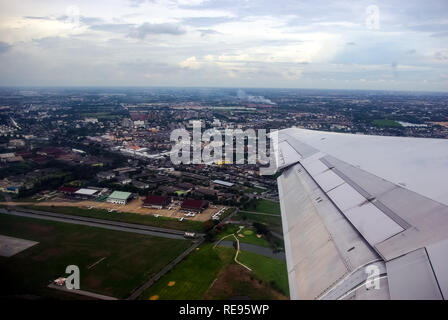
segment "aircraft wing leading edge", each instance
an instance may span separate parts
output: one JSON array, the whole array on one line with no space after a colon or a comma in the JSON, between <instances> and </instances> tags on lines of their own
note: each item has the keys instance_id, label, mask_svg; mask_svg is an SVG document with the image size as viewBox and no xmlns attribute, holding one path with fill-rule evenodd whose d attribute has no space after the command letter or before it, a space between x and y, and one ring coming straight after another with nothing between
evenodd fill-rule
<instances>
[{"instance_id":1,"label":"aircraft wing leading edge","mask_svg":"<svg viewBox=\"0 0 448 320\"><path fill-rule=\"evenodd\" d=\"M443 299L448 297L448 187L448 140L398 137L370 136L324 132L293 128L279 131L277 148L279 167L283 171L278 179L278 183L291 299ZM366 286L369 274L367 267L376 269L378 282L373 289Z\"/></svg>"}]
</instances>

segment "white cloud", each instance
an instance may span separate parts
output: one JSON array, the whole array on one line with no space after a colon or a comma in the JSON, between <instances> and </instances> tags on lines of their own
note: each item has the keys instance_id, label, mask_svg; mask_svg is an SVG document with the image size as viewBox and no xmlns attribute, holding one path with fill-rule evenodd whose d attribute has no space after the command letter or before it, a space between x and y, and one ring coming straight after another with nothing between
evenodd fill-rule
<instances>
[{"instance_id":1,"label":"white cloud","mask_svg":"<svg viewBox=\"0 0 448 320\"><path fill-rule=\"evenodd\" d=\"M18 0L0 5L0 84L32 85L47 84L80 84L87 79L92 84L136 85L155 84L195 85L282 86L327 87L344 83L358 87L374 83L378 87L382 83L387 90L390 80L400 89L417 87L425 78L428 87L446 90L446 75L448 71L448 56L444 36L448 2L435 0L430 5L414 2L396 4L383 0L375 1L380 10L381 30L368 30L365 25L365 7L371 3L367 1L340 2L328 1L309 2L292 0L264 1L160 0L112 1L100 0L96 1L42 0L38 3L28 0ZM66 19L67 11L75 3L79 8L79 26ZM429 24L417 21L434 21Z\"/></svg>"},{"instance_id":2,"label":"white cloud","mask_svg":"<svg viewBox=\"0 0 448 320\"><path fill-rule=\"evenodd\" d=\"M192 70L198 69L202 66L201 65L197 60L196 57L192 56L194 57L190 57L179 63L179 65L183 68L194 69Z\"/></svg>"}]
</instances>

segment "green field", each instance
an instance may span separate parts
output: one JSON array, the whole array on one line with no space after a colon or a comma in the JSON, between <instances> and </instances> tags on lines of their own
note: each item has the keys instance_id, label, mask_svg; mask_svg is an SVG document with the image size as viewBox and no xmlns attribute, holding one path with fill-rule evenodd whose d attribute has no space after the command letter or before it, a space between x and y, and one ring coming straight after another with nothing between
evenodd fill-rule
<instances>
[{"instance_id":1,"label":"green field","mask_svg":"<svg viewBox=\"0 0 448 320\"><path fill-rule=\"evenodd\" d=\"M242 220L245 218L248 220L255 222L263 223L277 230L282 227L282 225L281 216L273 216L256 214L244 211L240 211L237 216L236 214L235 220Z\"/></svg>"},{"instance_id":2,"label":"green field","mask_svg":"<svg viewBox=\"0 0 448 320\"><path fill-rule=\"evenodd\" d=\"M175 267L172 271L167 274L151 287L146 290L139 299L148 299L153 296L157 296L163 300L174 300L181 299L198 300L203 299L204 295L218 274L221 269L232 261L234 254L234 248L216 247L214 250L211 243L200 246L199 249L192 253ZM168 285L170 281L174 281L175 285L170 287Z\"/></svg>"},{"instance_id":3,"label":"green field","mask_svg":"<svg viewBox=\"0 0 448 320\"><path fill-rule=\"evenodd\" d=\"M256 200L255 204L248 207L245 211L250 211L263 213L274 214L280 215L280 204L277 202L272 201L263 199L258 199L260 200Z\"/></svg>"},{"instance_id":4,"label":"green field","mask_svg":"<svg viewBox=\"0 0 448 320\"><path fill-rule=\"evenodd\" d=\"M260 279L270 284L273 288L278 290L281 293L288 296L289 294L289 289L287 272L286 263L282 261L275 259L267 257L261 256L252 252L242 251L238 257L238 260L252 269L254 274Z\"/></svg>"},{"instance_id":5,"label":"green field","mask_svg":"<svg viewBox=\"0 0 448 320\"><path fill-rule=\"evenodd\" d=\"M260 194L264 192L265 191L267 190L261 188L255 187L248 187L244 190L249 193Z\"/></svg>"},{"instance_id":6,"label":"green field","mask_svg":"<svg viewBox=\"0 0 448 320\"><path fill-rule=\"evenodd\" d=\"M255 281L257 285L261 282L263 283L265 290L259 290L251 283L244 280L240 274L247 272L244 268L236 264L233 260L235 253L235 248L218 247L214 248L212 244L208 243L203 245L181 262L170 272L163 277L156 283L142 294L140 298L144 300L149 299L173 300L182 299L196 300L213 298L214 299L227 299L231 297L226 295L222 287L218 288L214 287L215 282L223 272L225 273L229 267L240 270L223 285L231 288L232 295L247 296L253 299L272 299L280 294L273 294L273 287L278 288L278 291L284 291L288 296L286 268L286 263L279 261L270 261L276 259L271 259L257 254L241 252L241 256L254 270L249 274ZM210 288L216 289L215 294L211 295Z\"/></svg>"},{"instance_id":7,"label":"green field","mask_svg":"<svg viewBox=\"0 0 448 320\"><path fill-rule=\"evenodd\" d=\"M95 218L116 221L132 223L164 228L169 228L179 230L202 232L204 228L204 224L202 222L187 220L181 222L176 219L164 217L159 217L157 218L151 215L147 215L125 212L108 212L107 210L99 209L85 209L77 207L59 206L45 206L32 205L28 206L21 206L30 209L65 214Z\"/></svg>"},{"instance_id":8,"label":"green field","mask_svg":"<svg viewBox=\"0 0 448 320\"><path fill-rule=\"evenodd\" d=\"M393 120L383 119L376 119L372 121L373 124L380 127L401 127L403 126L399 123Z\"/></svg>"},{"instance_id":9,"label":"green field","mask_svg":"<svg viewBox=\"0 0 448 320\"><path fill-rule=\"evenodd\" d=\"M80 269L81 279L81 289L112 296L119 298L125 298L141 285L153 274L157 272L182 252L188 248L190 241L169 239L78 225L0 214L0 234L39 242L40 243L10 258L0 257L0 272L1 276L0 296L19 296L24 295L50 297L55 296L59 297L64 295L53 289L46 288L49 283L60 276L64 276L66 265L77 265ZM102 258L106 258L96 265L91 266Z\"/></svg>"},{"instance_id":10,"label":"green field","mask_svg":"<svg viewBox=\"0 0 448 320\"><path fill-rule=\"evenodd\" d=\"M245 236L243 237L238 237L238 239L242 242L256 245L266 247L271 247L270 243L267 240L264 235L260 238L257 237L255 229L251 227L246 227L239 232ZM226 229L216 237L219 239L221 239L225 237L238 231L239 227L240 226L234 225L226 225ZM224 240L234 241L234 237L228 237Z\"/></svg>"}]
</instances>

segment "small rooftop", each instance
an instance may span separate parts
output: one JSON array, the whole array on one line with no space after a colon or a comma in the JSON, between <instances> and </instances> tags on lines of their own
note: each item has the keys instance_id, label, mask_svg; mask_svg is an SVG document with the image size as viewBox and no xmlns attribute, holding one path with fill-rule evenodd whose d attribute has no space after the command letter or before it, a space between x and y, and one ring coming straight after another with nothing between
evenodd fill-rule
<instances>
[{"instance_id":1,"label":"small rooftop","mask_svg":"<svg viewBox=\"0 0 448 320\"><path fill-rule=\"evenodd\" d=\"M98 192L98 190L83 188L80 189L74 192L75 194L82 195L89 195L89 196L93 195Z\"/></svg>"},{"instance_id":2,"label":"small rooftop","mask_svg":"<svg viewBox=\"0 0 448 320\"><path fill-rule=\"evenodd\" d=\"M115 191L108 197L111 198L121 200L126 200L130 197L132 193L129 192Z\"/></svg>"},{"instance_id":3,"label":"small rooftop","mask_svg":"<svg viewBox=\"0 0 448 320\"><path fill-rule=\"evenodd\" d=\"M213 180L212 182L216 184L219 184L227 187L231 187L235 184L226 181L220 180Z\"/></svg>"}]
</instances>

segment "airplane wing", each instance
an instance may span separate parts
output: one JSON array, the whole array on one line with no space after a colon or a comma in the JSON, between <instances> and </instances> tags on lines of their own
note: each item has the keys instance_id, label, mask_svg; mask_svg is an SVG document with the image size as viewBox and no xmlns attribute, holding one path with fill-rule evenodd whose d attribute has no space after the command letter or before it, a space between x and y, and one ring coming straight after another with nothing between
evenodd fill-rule
<instances>
[{"instance_id":1,"label":"airplane wing","mask_svg":"<svg viewBox=\"0 0 448 320\"><path fill-rule=\"evenodd\" d=\"M278 179L278 183L291 299L448 299L448 140L401 137L372 136L325 132L292 128L279 131L276 147L278 166L282 173ZM372 274L377 275L375 285L366 285L366 281L371 281Z\"/></svg>"}]
</instances>

